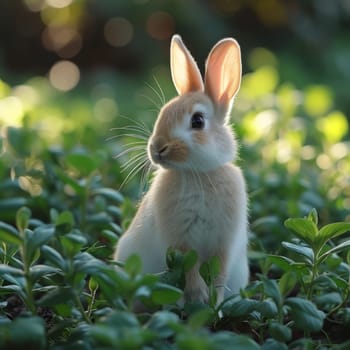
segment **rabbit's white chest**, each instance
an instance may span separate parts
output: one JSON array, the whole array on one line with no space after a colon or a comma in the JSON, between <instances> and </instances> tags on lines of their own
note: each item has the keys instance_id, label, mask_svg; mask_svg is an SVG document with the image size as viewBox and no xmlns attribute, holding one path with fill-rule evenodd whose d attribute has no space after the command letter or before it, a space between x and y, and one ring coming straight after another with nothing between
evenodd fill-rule
<instances>
[{"instance_id":1,"label":"rabbit's white chest","mask_svg":"<svg viewBox=\"0 0 350 350\"><path fill-rule=\"evenodd\" d=\"M221 207L221 203L216 203L214 206L212 200L214 199L200 193L198 194L185 194L178 197L178 205L175 207L174 212L173 226L176 231L171 230L169 240L175 245L181 246L182 244L196 250L204 255L208 255L207 251L211 249L218 244L220 233L218 229L220 225L220 210L217 209Z\"/></svg>"},{"instance_id":2,"label":"rabbit's white chest","mask_svg":"<svg viewBox=\"0 0 350 350\"><path fill-rule=\"evenodd\" d=\"M154 192L156 206L154 215L157 228L164 239L167 246L171 246L179 248L194 249L204 258L208 257L218 250L224 240L228 242L233 235L235 223L239 221L237 218L239 208L236 208L233 192L235 191L234 184L231 180L231 176L226 176L221 171L221 175L219 179L206 177L202 179L191 176L187 178L172 176L163 177L165 182L162 188L167 187L168 191L158 191L155 187ZM162 180L161 174L157 174L161 176L157 181Z\"/></svg>"}]
</instances>

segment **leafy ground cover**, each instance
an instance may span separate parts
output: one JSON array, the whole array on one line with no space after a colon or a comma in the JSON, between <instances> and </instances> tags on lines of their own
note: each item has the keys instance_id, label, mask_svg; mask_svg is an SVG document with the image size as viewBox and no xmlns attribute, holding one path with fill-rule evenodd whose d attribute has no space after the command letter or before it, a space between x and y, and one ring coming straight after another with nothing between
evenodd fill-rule
<instances>
[{"instance_id":1,"label":"leafy ground cover","mask_svg":"<svg viewBox=\"0 0 350 350\"><path fill-rule=\"evenodd\" d=\"M186 304L183 309L176 304L182 295L184 272L196 263L195 251L183 255L175 251L167 252L168 271L158 276L140 274L140 260L136 257L129 258L123 270L117 269L111 257L115 245L134 213L135 200L140 192L139 178L132 179L119 191L128 174L122 168L131 155L126 154L115 161L114 156L124 150L130 142L135 142L133 135L121 135L118 129L133 124L133 119L120 117L120 111L150 126L156 115L151 105L139 97L145 94L152 100L157 100L159 92L125 81L122 76L94 77L94 89L67 96L52 89L45 78L31 79L19 87L0 82L1 111L11 118L11 126L3 129L0 165L0 347L4 349L124 349L349 349L350 311L349 285L350 267L349 239L350 145L346 138L348 134L348 118L334 107L332 91L325 85L311 85L302 90L280 80L276 58L271 53L258 48L251 56L264 55L263 65L253 65L250 73L246 74L233 113L234 127L242 144L239 163L244 170L250 194L250 243L251 282L247 288L217 307L215 292L212 282L219 268L215 259L203 265L200 271L211 290L210 305ZM160 84L169 98L173 92L168 80L158 72ZM149 307L147 312L134 313L132 306L140 300Z\"/></svg>"}]
</instances>

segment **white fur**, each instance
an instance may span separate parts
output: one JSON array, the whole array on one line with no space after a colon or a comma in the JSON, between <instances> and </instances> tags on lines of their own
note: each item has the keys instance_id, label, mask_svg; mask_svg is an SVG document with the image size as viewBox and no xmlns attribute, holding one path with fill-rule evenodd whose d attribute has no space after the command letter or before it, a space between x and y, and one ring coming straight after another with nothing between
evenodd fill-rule
<instances>
[{"instance_id":1,"label":"white fur","mask_svg":"<svg viewBox=\"0 0 350 350\"><path fill-rule=\"evenodd\" d=\"M199 262L186 276L185 299L208 302L208 289L199 273L199 265L213 256L217 256L221 263L221 272L215 283L218 291L218 303L223 300L225 288L227 294L236 293L247 284L249 275L247 252L247 199L244 179L240 169L231 163L236 157L236 142L230 127L225 124L234 96L239 88L241 71L239 46L234 40L229 38L221 41L212 49L207 62L205 83L203 83L197 67L192 57L178 36L173 36L171 51L172 78L180 96L172 100L161 110L148 146L148 153L151 160L159 166L148 193L144 197L138 210L126 233L119 240L115 255L115 260L124 261L132 254L139 254L142 260L144 272L157 273L166 270L166 252L169 246L185 251L195 249L199 256ZM199 130L191 128L191 117L196 112L200 112L203 116L205 124L203 129Z\"/></svg>"},{"instance_id":2,"label":"white fur","mask_svg":"<svg viewBox=\"0 0 350 350\"><path fill-rule=\"evenodd\" d=\"M165 271L166 267L165 259L167 247L181 247L185 245L197 251L201 262L209 259L215 252L227 249L229 253L229 260L225 280L226 294L236 293L248 283L247 240L247 201L244 181L240 169L230 164L227 164L209 173L194 174L177 170L159 169L148 192L145 196L139 209L129 229L119 240L115 258L120 261L124 261L130 255L134 253L139 254L143 262L143 271L149 273L156 273ZM206 288L199 290L198 295L191 297L205 301L207 297L202 295L207 292ZM229 197L228 193L233 195L233 198Z\"/></svg>"}]
</instances>

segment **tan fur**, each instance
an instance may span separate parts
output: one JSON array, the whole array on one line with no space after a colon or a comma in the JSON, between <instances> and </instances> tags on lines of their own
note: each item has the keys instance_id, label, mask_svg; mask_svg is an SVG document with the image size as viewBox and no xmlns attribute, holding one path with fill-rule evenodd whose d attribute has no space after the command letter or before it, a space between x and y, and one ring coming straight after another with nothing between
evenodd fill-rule
<instances>
[{"instance_id":1,"label":"tan fur","mask_svg":"<svg viewBox=\"0 0 350 350\"><path fill-rule=\"evenodd\" d=\"M203 145L207 143L208 142L208 138L207 134L203 131L193 132L193 138L196 143Z\"/></svg>"},{"instance_id":2,"label":"tan fur","mask_svg":"<svg viewBox=\"0 0 350 350\"><path fill-rule=\"evenodd\" d=\"M201 92L191 92L183 96L179 96L173 99L162 108L160 112L159 117L154 127L154 132L165 137L168 136L175 126L183 121L184 115L192 112L193 106L196 104L210 105L212 103L208 96L207 96Z\"/></svg>"},{"instance_id":3,"label":"tan fur","mask_svg":"<svg viewBox=\"0 0 350 350\"><path fill-rule=\"evenodd\" d=\"M185 162L188 158L189 152L190 152L188 148L185 143L178 139L174 139L169 145L169 153L166 159L176 162Z\"/></svg>"}]
</instances>

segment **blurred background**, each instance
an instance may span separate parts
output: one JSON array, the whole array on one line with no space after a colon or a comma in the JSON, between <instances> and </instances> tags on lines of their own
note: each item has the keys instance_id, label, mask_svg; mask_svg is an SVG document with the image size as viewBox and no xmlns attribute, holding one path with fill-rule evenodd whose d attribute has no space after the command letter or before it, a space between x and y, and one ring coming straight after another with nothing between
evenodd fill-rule
<instances>
[{"instance_id":1,"label":"blurred background","mask_svg":"<svg viewBox=\"0 0 350 350\"><path fill-rule=\"evenodd\" d=\"M349 84L350 78L350 2L346 0L201 0L103 0L2 0L0 15L0 119L2 154L0 161L0 206L2 218L9 219L15 208L30 203L39 216L45 218L49 207L61 208L68 197L79 192L64 174L80 183L97 174L105 185L118 189L127 176L120 166L127 158L113 159L129 141L125 138L118 138L116 127L122 127L137 119L150 127L156 118L163 93L167 101L175 95L169 72L169 42L174 33L180 34L201 68L212 45L225 36L236 37L242 48L244 79L232 113L234 127L242 144L239 162L245 172L251 199L252 234L262 235L266 245L275 245L274 233L283 232L283 220L289 216L305 215L314 207L318 209L322 221L350 220ZM140 185L137 177L123 187L122 192L126 198L138 199ZM64 183L58 197L57 179Z\"/></svg>"}]
</instances>

